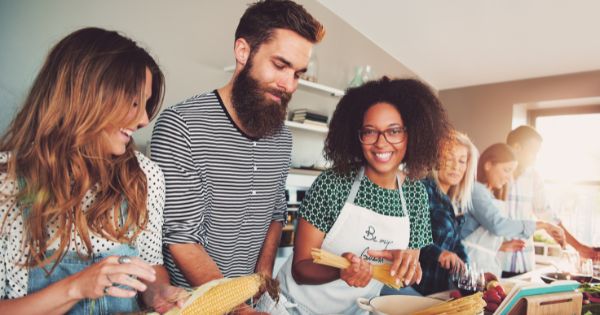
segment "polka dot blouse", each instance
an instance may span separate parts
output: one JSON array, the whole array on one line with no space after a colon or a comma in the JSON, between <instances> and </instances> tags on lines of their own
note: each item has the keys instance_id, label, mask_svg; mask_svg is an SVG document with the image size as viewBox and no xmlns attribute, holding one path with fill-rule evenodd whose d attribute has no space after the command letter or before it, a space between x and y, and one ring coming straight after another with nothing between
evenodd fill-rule
<instances>
[{"instance_id":1,"label":"polka dot blouse","mask_svg":"<svg viewBox=\"0 0 600 315\"><path fill-rule=\"evenodd\" d=\"M4 223L0 232L0 298L18 298L26 295L28 282L28 269L22 266L27 261L26 248L23 242L23 220L19 209L15 204L14 196L18 189L18 183L13 179L8 177L6 173L0 173L0 217ZM162 214L164 203L164 180L163 175L159 167L149 159L140 153L136 152L137 159L148 180L148 191L147 206L149 213L149 219L147 227L135 240L135 244L138 248L142 259L152 265L163 265L162 246L162 231L163 219ZM113 242L91 233L90 238L94 253L109 251L120 244ZM93 203L96 197L89 190L82 202L82 208L86 211ZM81 247L82 242L79 237L73 236L69 250L75 253L77 244ZM46 227L51 236L56 230L56 226L52 222ZM0 163L5 163L9 157L6 153L0 153ZM56 249L59 242L55 242L49 249Z\"/></svg>"},{"instance_id":2,"label":"polka dot blouse","mask_svg":"<svg viewBox=\"0 0 600 315\"><path fill-rule=\"evenodd\" d=\"M351 189L356 173L348 175L341 175L331 170L327 170L320 174L314 182L302 203L299 210L300 216L324 233L328 233L338 217ZM423 247L433 243L428 206L428 197L424 185L419 181L411 181L407 179L402 185L403 192L410 221L410 233L409 248L414 249ZM369 209L380 214L399 217L403 217L399 191L395 189L385 189L375 184L365 176L362 180L354 204Z\"/></svg>"}]
</instances>

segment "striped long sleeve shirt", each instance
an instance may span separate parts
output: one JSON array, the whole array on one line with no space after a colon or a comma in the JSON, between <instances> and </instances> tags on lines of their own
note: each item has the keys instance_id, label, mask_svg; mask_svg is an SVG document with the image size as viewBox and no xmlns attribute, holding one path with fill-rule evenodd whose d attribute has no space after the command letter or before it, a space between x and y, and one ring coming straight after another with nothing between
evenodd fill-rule
<instances>
[{"instance_id":1,"label":"striped long sleeve shirt","mask_svg":"<svg viewBox=\"0 0 600 315\"><path fill-rule=\"evenodd\" d=\"M217 91L193 97L162 112L154 128L151 143L151 157L162 169L165 177L166 191L163 232L165 265L170 273L172 284L189 287L188 282L174 262L167 245L196 243L202 245L225 277L234 277L253 273L269 226L272 221L285 221L287 209L284 190L290 162L292 141L290 131L284 126L274 135L258 139L247 136L236 126L227 112Z\"/></svg>"}]
</instances>

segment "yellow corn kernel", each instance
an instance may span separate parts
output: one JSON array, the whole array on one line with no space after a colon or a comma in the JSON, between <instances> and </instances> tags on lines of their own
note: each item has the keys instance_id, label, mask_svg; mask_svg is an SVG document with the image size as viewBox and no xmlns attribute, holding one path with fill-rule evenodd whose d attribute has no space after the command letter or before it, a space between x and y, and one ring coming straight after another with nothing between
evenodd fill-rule
<instances>
[{"instance_id":1,"label":"yellow corn kernel","mask_svg":"<svg viewBox=\"0 0 600 315\"><path fill-rule=\"evenodd\" d=\"M259 292L260 287L264 284L264 278L258 274L250 275L236 278L223 280L221 279L220 283L213 287L197 298L181 311L180 315L209 315L224 314L229 312L239 305L243 303Z\"/></svg>"}]
</instances>

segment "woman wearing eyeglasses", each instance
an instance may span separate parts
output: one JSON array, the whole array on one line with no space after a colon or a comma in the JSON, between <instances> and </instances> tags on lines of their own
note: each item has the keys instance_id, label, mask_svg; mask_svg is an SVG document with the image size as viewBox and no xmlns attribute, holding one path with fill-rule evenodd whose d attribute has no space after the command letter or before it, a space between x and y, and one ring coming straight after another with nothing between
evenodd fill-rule
<instances>
[{"instance_id":1,"label":"woman wearing eyeglasses","mask_svg":"<svg viewBox=\"0 0 600 315\"><path fill-rule=\"evenodd\" d=\"M440 103L427 86L418 81L410 79L392 80L385 77L348 90L339 103L332 119L325 145L325 156L332 164L332 168L324 172L316 179L299 209L299 218L294 247L294 254L284 265L278 275L284 297L299 306L289 311L293 314L328 314L335 313L354 314L360 311L354 303L358 297L378 296L383 284L372 280L372 266L387 261L392 263L390 275L407 285L420 281L419 249L432 243L427 193L423 184L418 181L436 162L439 145L448 132L447 116ZM342 270L313 263L310 252L312 248L319 248L347 258L352 266Z\"/></svg>"}]
</instances>

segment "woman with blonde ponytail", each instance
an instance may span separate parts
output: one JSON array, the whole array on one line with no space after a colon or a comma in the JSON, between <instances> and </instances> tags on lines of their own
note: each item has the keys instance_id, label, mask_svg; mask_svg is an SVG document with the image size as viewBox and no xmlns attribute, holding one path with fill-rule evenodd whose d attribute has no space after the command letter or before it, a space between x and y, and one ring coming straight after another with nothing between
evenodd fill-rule
<instances>
[{"instance_id":1,"label":"woman with blonde ponytail","mask_svg":"<svg viewBox=\"0 0 600 315\"><path fill-rule=\"evenodd\" d=\"M164 78L154 59L133 41L115 32L96 28L85 28L70 34L53 47L35 80L23 106L0 141L0 298L0 314L83 314L133 312L147 306L163 313L177 303L173 298L181 289L170 286L167 272L162 265L162 207L164 203L164 182L162 173L156 165L133 148L132 133L145 126L158 113L164 92Z\"/></svg>"}]
</instances>

